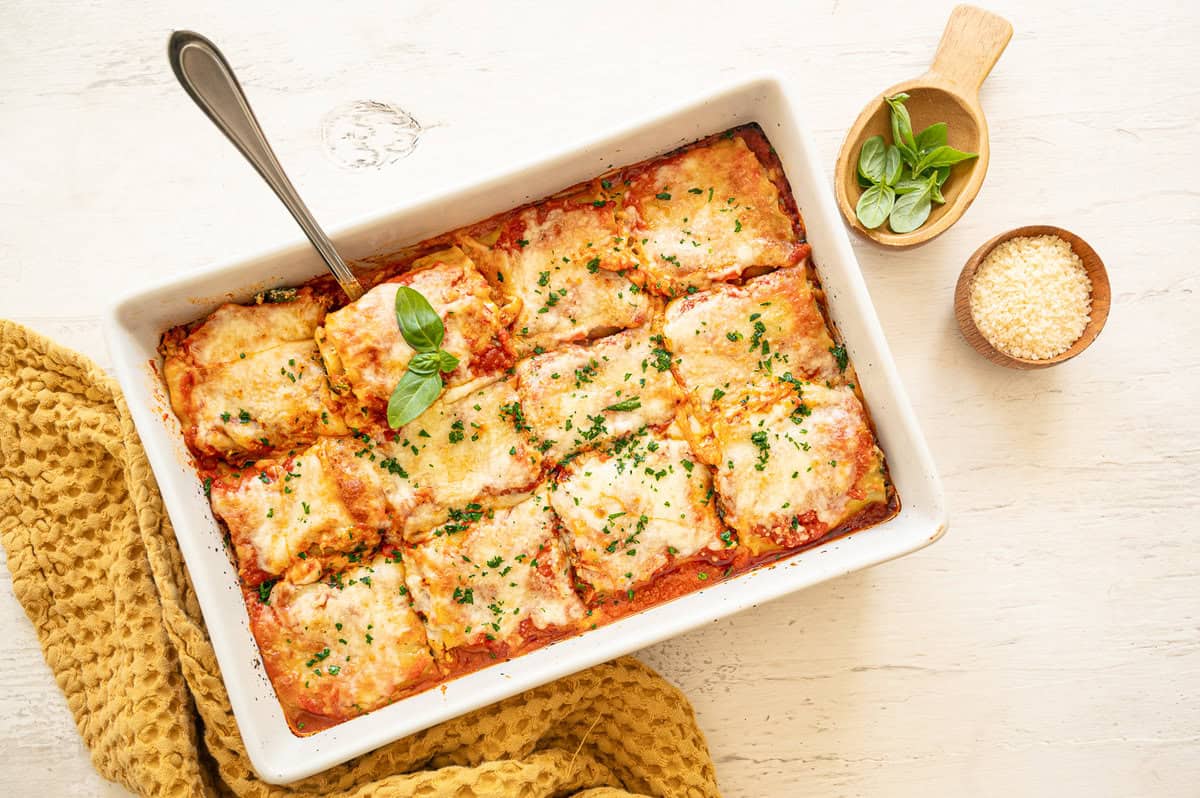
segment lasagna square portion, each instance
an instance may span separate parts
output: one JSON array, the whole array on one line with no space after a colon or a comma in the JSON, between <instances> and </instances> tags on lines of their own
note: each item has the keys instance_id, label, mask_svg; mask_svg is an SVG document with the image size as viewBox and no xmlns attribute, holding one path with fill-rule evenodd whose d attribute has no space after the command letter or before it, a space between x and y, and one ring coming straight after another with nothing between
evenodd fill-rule
<instances>
[{"instance_id":1,"label":"lasagna square portion","mask_svg":"<svg viewBox=\"0 0 1200 798\"><path fill-rule=\"evenodd\" d=\"M516 350L522 355L640 325L649 317L649 299L623 273L638 267L634 253L617 225L613 202L578 197L547 201L506 218L490 248L472 242L472 252L516 313L511 329Z\"/></svg>"},{"instance_id":2,"label":"lasagna square portion","mask_svg":"<svg viewBox=\"0 0 1200 798\"><path fill-rule=\"evenodd\" d=\"M648 582L664 570L702 554L716 560L737 544L717 515L710 468L699 462L683 440L652 435L636 435L621 440L604 450L588 453L570 462L559 475L557 488L549 497L563 523L578 578L590 587L594 597L619 595Z\"/></svg>"},{"instance_id":3,"label":"lasagna square portion","mask_svg":"<svg viewBox=\"0 0 1200 798\"><path fill-rule=\"evenodd\" d=\"M404 552L408 585L419 613L424 617L430 642L438 655L454 660L454 649L486 650L503 657L515 655L533 643L574 630L586 612L572 585L571 566L557 532L557 521L542 491L511 507L478 512L460 531L438 535Z\"/></svg>"},{"instance_id":4,"label":"lasagna square portion","mask_svg":"<svg viewBox=\"0 0 1200 798\"><path fill-rule=\"evenodd\" d=\"M845 364L829 333L803 265L775 271L750 280L743 285L725 285L674 300L667 307L662 328L667 347L675 357L674 369L694 408L705 417L716 408L737 402L750 390L777 382L810 381L833 384L843 382Z\"/></svg>"},{"instance_id":5,"label":"lasagna square portion","mask_svg":"<svg viewBox=\"0 0 1200 798\"><path fill-rule=\"evenodd\" d=\"M164 372L172 406L180 420L186 441L193 452L237 462L306 444L323 435L345 435L339 401L332 394L312 335L325 313L328 301L306 288L295 292L287 302L248 305L227 304L221 307L190 333L180 327L167 333L163 340Z\"/></svg>"},{"instance_id":6,"label":"lasagna square portion","mask_svg":"<svg viewBox=\"0 0 1200 798\"><path fill-rule=\"evenodd\" d=\"M271 589L247 590L245 596L253 633L261 649L265 666L292 729L307 734L370 711L429 686L441 677L429 650L424 627L410 605L403 565L391 558L377 557L324 581L301 585L282 580Z\"/></svg>"},{"instance_id":7,"label":"lasagna square portion","mask_svg":"<svg viewBox=\"0 0 1200 798\"><path fill-rule=\"evenodd\" d=\"M492 298L490 286L461 249L455 247L428 255L414 262L410 270L369 290L362 298L328 315L315 335L335 390L352 393L363 406L385 413L388 400L416 352L404 341L394 309L399 286L409 286L423 295L442 319L446 334L441 347L459 359L458 367L444 378L451 387L501 372L511 364L511 352L502 314Z\"/></svg>"},{"instance_id":8,"label":"lasagna square portion","mask_svg":"<svg viewBox=\"0 0 1200 798\"><path fill-rule=\"evenodd\" d=\"M516 369L522 406L529 425L541 441L540 446L550 459L558 460L575 451L635 432L645 427L661 427L672 422L682 394L671 373L671 356L661 345L661 338L643 328L621 332L585 345L571 345L520 362Z\"/></svg>"},{"instance_id":9,"label":"lasagna square portion","mask_svg":"<svg viewBox=\"0 0 1200 798\"><path fill-rule=\"evenodd\" d=\"M887 497L882 454L871 431L864 408L852 390L805 384L802 392L781 384L753 395L746 402L726 409L712 426L719 460L715 463L715 484L725 519L753 551L795 547L819 539L872 505L886 504Z\"/></svg>"},{"instance_id":10,"label":"lasagna square portion","mask_svg":"<svg viewBox=\"0 0 1200 798\"><path fill-rule=\"evenodd\" d=\"M662 295L673 296L739 277L748 269L783 267L799 263L809 251L797 228L781 206L781 194L765 168L740 134L711 141L629 171L623 209L628 236L641 251L641 276L647 289Z\"/></svg>"},{"instance_id":11,"label":"lasagna square portion","mask_svg":"<svg viewBox=\"0 0 1200 798\"><path fill-rule=\"evenodd\" d=\"M324 438L295 457L277 461L265 461L216 479L209 488L214 512L228 527L243 581L251 586L284 575L292 582L304 584L317 580L327 570L341 568L370 556L380 541L382 531L392 526L379 468L360 453L363 448L358 440L350 438Z\"/></svg>"},{"instance_id":12,"label":"lasagna square portion","mask_svg":"<svg viewBox=\"0 0 1200 798\"><path fill-rule=\"evenodd\" d=\"M512 377L459 395L448 392L416 419L398 430L384 433L374 449L388 504L399 521L402 540L410 542L423 539L440 526L456 527L464 514L478 508L479 503L507 496L513 501L534 489L542 475L542 457L526 422Z\"/></svg>"}]
</instances>

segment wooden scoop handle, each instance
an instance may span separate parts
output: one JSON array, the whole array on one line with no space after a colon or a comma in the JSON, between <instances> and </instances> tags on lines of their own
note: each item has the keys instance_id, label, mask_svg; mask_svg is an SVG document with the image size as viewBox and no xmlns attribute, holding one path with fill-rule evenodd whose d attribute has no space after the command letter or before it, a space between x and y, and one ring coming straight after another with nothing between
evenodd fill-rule
<instances>
[{"instance_id":1,"label":"wooden scoop handle","mask_svg":"<svg viewBox=\"0 0 1200 798\"><path fill-rule=\"evenodd\" d=\"M953 10L940 41L930 72L972 96L976 94L1011 39L1013 32L1011 24L1000 16L973 6L959 5Z\"/></svg>"}]
</instances>

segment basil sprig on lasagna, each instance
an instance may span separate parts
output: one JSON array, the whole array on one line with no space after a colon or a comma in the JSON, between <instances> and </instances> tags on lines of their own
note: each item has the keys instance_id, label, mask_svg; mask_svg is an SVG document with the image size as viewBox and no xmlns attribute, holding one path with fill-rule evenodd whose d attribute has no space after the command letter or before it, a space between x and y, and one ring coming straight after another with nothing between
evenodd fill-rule
<instances>
[{"instance_id":1,"label":"basil sprig on lasagna","mask_svg":"<svg viewBox=\"0 0 1200 798\"><path fill-rule=\"evenodd\" d=\"M388 425L396 429L414 420L434 402L443 390L444 384L441 373L453 371L459 364L458 358L441 348L445 332L443 322L425 297L420 292L402 285L397 292L395 302L395 313L401 333L407 343L416 353L409 362L407 369L390 396L387 409Z\"/></svg>"}]
</instances>

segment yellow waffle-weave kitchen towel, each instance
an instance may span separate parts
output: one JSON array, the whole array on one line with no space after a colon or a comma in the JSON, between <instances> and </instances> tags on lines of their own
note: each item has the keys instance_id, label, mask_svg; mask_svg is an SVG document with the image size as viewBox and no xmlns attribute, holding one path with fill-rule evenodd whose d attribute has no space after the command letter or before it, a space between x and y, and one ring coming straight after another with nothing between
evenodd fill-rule
<instances>
[{"instance_id":1,"label":"yellow waffle-weave kitchen towel","mask_svg":"<svg viewBox=\"0 0 1200 798\"><path fill-rule=\"evenodd\" d=\"M123 398L115 383L91 362L15 324L0 320L0 531L16 595L36 628L43 650L100 774L144 796L520 796L718 796L711 759L686 698L650 669L630 658L618 659L422 732L311 778L281 788L258 781L246 756L186 569Z\"/></svg>"}]
</instances>

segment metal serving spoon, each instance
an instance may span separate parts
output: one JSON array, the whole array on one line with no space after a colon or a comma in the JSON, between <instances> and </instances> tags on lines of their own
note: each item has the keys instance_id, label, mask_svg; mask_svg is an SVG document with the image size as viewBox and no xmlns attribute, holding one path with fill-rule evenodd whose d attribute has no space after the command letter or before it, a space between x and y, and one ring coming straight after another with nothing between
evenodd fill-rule
<instances>
[{"instance_id":1,"label":"metal serving spoon","mask_svg":"<svg viewBox=\"0 0 1200 798\"><path fill-rule=\"evenodd\" d=\"M196 103L259 173L291 213L351 301L361 298L364 290L301 199L276 158L229 64L215 45L205 37L190 31L174 31L169 39L168 56L174 73L182 86Z\"/></svg>"}]
</instances>

